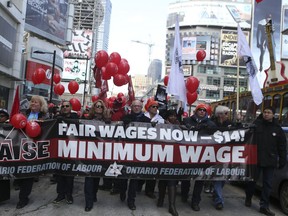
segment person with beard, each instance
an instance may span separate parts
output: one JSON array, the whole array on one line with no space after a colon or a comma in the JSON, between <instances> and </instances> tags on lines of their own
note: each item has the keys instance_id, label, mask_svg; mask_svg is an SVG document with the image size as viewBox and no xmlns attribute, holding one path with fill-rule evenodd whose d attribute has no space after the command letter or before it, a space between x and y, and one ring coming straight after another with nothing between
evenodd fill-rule
<instances>
[{"instance_id":1,"label":"person with beard","mask_svg":"<svg viewBox=\"0 0 288 216\"><path fill-rule=\"evenodd\" d=\"M282 169L286 164L286 138L285 134L283 130L274 117L275 113L275 109L271 106L267 106L254 122L255 126L254 132L253 141L257 146L257 166L255 172L254 181L248 182L245 191L246 195L245 204L246 207L251 207L252 203L252 199L255 189L256 183L259 178L260 174L262 174L262 190L260 200L260 207L259 212L265 215L274 216L275 214L269 208L269 199L272 187L272 183L275 169L277 168Z\"/></svg>"},{"instance_id":2,"label":"person with beard","mask_svg":"<svg viewBox=\"0 0 288 216\"><path fill-rule=\"evenodd\" d=\"M121 184L120 191L120 199L123 203L126 199L127 183L128 185L127 202L128 208L132 210L136 210L135 202L137 185L137 180L135 179L130 179L128 184L128 180L129 179L121 179L120 186ZM140 116L143 114L142 110L143 106L142 102L139 100L134 100L131 105L131 113L124 116L122 119L123 122L125 127L129 125L129 123L134 122L136 122L139 116Z\"/></svg>"},{"instance_id":3,"label":"person with beard","mask_svg":"<svg viewBox=\"0 0 288 216\"><path fill-rule=\"evenodd\" d=\"M53 201L54 204L58 204L59 203L66 198L67 205L68 204L73 204L73 196L72 196L74 181L74 176L55 175L56 179L57 185L56 189L58 194L57 198ZM78 119L78 117L77 113L73 113L72 110L72 106L69 101L63 101L61 107L60 114L55 118L60 119Z\"/></svg>"},{"instance_id":4,"label":"person with beard","mask_svg":"<svg viewBox=\"0 0 288 216\"><path fill-rule=\"evenodd\" d=\"M190 117L184 118L183 123L188 130L192 129L195 130L202 130L216 128L216 126L214 122L208 117L207 110L207 106L204 104L198 104L195 109L195 114ZM200 204L201 198L201 193L204 186L204 181L200 180L196 180L194 184L193 194L192 195L191 208L195 211L200 211L199 202ZM188 198L188 195L190 187L190 181L188 180L183 180L181 183L181 192L182 202L186 202Z\"/></svg>"}]
</instances>

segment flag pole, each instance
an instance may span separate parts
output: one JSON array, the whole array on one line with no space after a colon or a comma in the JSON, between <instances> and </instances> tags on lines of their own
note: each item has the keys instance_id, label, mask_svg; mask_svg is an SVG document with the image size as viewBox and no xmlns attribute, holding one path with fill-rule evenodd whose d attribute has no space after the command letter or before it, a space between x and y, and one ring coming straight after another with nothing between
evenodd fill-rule
<instances>
[{"instance_id":1,"label":"flag pole","mask_svg":"<svg viewBox=\"0 0 288 216\"><path fill-rule=\"evenodd\" d=\"M239 85L239 56L237 53L237 75L236 86L237 90L236 95L236 113L238 116L239 112L239 88L240 90Z\"/></svg>"}]
</instances>

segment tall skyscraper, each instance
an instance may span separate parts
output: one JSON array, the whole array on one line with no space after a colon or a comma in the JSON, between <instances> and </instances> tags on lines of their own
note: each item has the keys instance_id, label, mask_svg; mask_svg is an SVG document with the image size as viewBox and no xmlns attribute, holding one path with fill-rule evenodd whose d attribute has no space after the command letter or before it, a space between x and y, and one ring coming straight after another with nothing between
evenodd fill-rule
<instances>
[{"instance_id":1,"label":"tall skyscraper","mask_svg":"<svg viewBox=\"0 0 288 216\"><path fill-rule=\"evenodd\" d=\"M148 70L148 77L151 78L152 82L152 84L154 84L160 81L161 80L162 68L162 61L158 59L153 59L150 64Z\"/></svg>"}]
</instances>

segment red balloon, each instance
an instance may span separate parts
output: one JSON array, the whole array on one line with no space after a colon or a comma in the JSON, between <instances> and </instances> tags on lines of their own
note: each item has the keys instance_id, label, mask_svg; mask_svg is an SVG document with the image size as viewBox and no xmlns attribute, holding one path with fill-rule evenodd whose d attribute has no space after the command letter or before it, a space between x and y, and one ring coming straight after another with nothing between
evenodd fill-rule
<instances>
[{"instance_id":1,"label":"red balloon","mask_svg":"<svg viewBox=\"0 0 288 216\"><path fill-rule=\"evenodd\" d=\"M116 74L113 79L113 83L117 86L121 86L127 84L127 80L125 76L121 74Z\"/></svg>"},{"instance_id":2,"label":"red balloon","mask_svg":"<svg viewBox=\"0 0 288 216\"><path fill-rule=\"evenodd\" d=\"M167 74L164 78L164 85L167 86L168 85L169 77Z\"/></svg>"},{"instance_id":3,"label":"red balloon","mask_svg":"<svg viewBox=\"0 0 288 216\"><path fill-rule=\"evenodd\" d=\"M128 73L130 69L130 65L128 64L127 60L125 60L121 59L120 63L118 65L118 73L122 74L126 74Z\"/></svg>"},{"instance_id":4,"label":"red balloon","mask_svg":"<svg viewBox=\"0 0 288 216\"><path fill-rule=\"evenodd\" d=\"M99 97L95 95L94 96L93 95L91 99L93 103L99 99Z\"/></svg>"},{"instance_id":5,"label":"red balloon","mask_svg":"<svg viewBox=\"0 0 288 216\"><path fill-rule=\"evenodd\" d=\"M108 97L108 101L110 101L114 102L117 98L115 96L111 96L109 99Z\"/></svg>"},{"instance_id":6,"label":"red balloon","mask_svg":"<svg viewBox=\"0 0 288 216\"><path fill-rule=\"evenodd\" d=\"M192 76L191 76L187 78L186 81L186 89L189 91L187 92L193 93L198 89L199 85L199 81L196 77Z\"/></svg>"},{"instance_id":7,"label":"red balloon","mask_svg":"<svg viewBox=\"0 0 288 216\"><path fill-rule=\"evenodd\" d=\"M14 114L11 119L11 123L13 126L14 127L18 129L21 129L25 127L27 123L27 119L26 116L20 113L16 113L18 114Z\"/></svg>"},{"instance_id":8,"label":"red balloon","mask_svg":"<svg viewBox=\"0 0 288 216\"><path fill-rule=\"evenodd\" d=\"M39 84L43 82L46 77L46 73L44 69L42 68L38 68L35 73L35 77L38 83Z\"/></svg>"},{"instance_id":9,"label":"red balloon","mask_svg":"<svg viewBox=\"0 0 288 216\"><path fill-rule=\"evenodd\" d=\"M81 105L80 101L76 98L71 98L69 101L72 107L72 110L76 111L80 111L81 109Z\"/></svg>"},{"instance_id":10,"label":"red balloon","mask_svg":"<svg viewBox=\"0 0 288 216\"><path fill-rule=\"evenodd\" d=\"M111 75L109 74L107 73L109 72L107 72L105 67L102 67L101 70L102 79L105 80L110 80L111 79Z\"/></svg>"},{"instance_id":11,"label":"red balloon","mask_svg":"<svg viewBox=\"0 0 288 216\"><path fill-rule=\"evenodd\" d=\"M41 128L39 124L35 121L31 121L27 122L27 124L25 128L25 131L28 136L33 138L39 136L41 133Z\"/></svg>"},{"instance_id":12,"label":"red balloon","mask_svg":"<svg viewBox=\"0 0 288 216\"><path fill-rule=\"evenodd\" d=\"M32 77L32 81L34 85L41 84L37 81L39 80L36 78L36 72L33 72Z\"/></svg>"},{"instance_id":13,"label":"red balloon","mask_svg":"<svg viewBox=\"0 0 288 216\"><path fill-rule=\"evenodd\" d=\"M125 81L124 85L128 84L130 79L128 75L128 74L123 75L125 76Z\"/></svg>"},{"instance_id":14,"label":"red balloon","mask_svg":"<svg viewBox=\"0 0 288 216\"><path fill-rule=\"evenodd\" d=\"M205 50L199 50L196 55L197 62L198 61L203 61L205 59L206 55L206 54Z\"/></svg>"},{"instance_id":15,"label":"red balloon","mask_svg":"<svg viewBox=\"0 0 288 216\"><path fill-rule=\"evenodd\" d=\"M97 52L94 58L94 61L98 69L99 68L100 68L106 65L109 59L109 57L108 53L104 50L101 50Z\"/></svg>"},{"instance_id":16,"label":"red balloon","mask_svg":"<svg viewBox=\"0 0 288 216\"><path fill-rule=\"evenodd\" d=\"M70 81L68 85L68 89L71 94L75 94L78 90L79 88L79 84L75 81Z\"/></svg>"},{"instance_id":17,"label":"red balloon","mask_svg":"<svg viewBox=\"0 0 288 216\"><path fill-rule=\"evenodd\" d=\"M59 82L60 84L61 78L60 76L57 72L55 75L54 73L53 79L54 83L58 84Z\"/></svg>"},{"instance_id":18,"label":"red balloon","mask_svg":"<svg viewBox=\"0 0 288 216\"><path fill-rule=\"evenodd\" d=\"M111 53L110 56L109 61L114 63L118 65L120 63L121 57L119 53L115 52Z\"/></svg>"},{"instance_id":19,"label":"red balloon","mask_svg":"<svg viewBox=\"0 0 288 216\"><path fill-rule=\"evenodd\" d=\"M121 58L121 60L126 62L127 64L128 62L128 60L124 58Z\"/></svg>"},{"instance_id":20,"label":"red balloon","mask_svg":"<svg viewBox=\"0 0 288 216\"><path fill-rule=\"evenodd\" d=\"M99 99L99 97L97 95L93 95L91 99L93 103Z\"/></svg>"},{"instance_id":21,"label":"red balloon","mask_svg":"<svg viewBox=\"0 0 288 216\"><path fill-rule=\"evenodd\" d=\"M125 95L121 92L117 94L117 98L120 98Z\"/></svg>"},{"instance_id":22,"label":"red balloon","mask_svg":"<svg viewBox=\"0 0 288 216\"><path fill-rule=\"evenodd\" d=\"M188 105L192 105L197 99L198 95L197 92L193 92L193 93L188 92L186 93L187 99L187 101Z\"/></svg>"},{"instance_id":23,"label":"red balloon","mask_svg":"<svg viewBox=\"0 0 288 216\"><path fill-rule=\"evenodd\" d=\"M59 95L61 96L64 92L65 91L65 87L61 84L60 83L54 86L54 92Z\"/></svg>"},{"instance_id":24,"label":"red balloon","mask_svg":"<svg viewBox=\"0 0 288 216\"><path fill-rule=\"evenodd\" d=\"M114 62L110 62L106 64L106 74L107 72L110 76L114 76L118 71L118 67L117 64L113 63Z\"/></svg>"}]
</instances>

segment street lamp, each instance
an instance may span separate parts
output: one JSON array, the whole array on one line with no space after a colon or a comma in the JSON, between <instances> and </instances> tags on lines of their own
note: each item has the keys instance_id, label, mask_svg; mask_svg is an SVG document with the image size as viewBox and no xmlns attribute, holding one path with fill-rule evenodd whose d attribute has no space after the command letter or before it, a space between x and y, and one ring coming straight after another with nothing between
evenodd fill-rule
<instances>
[{"instance_id":1,"label":"street lamp","mask_svg":"<svg viewBox=\"0 0 288 216\"><path fill-rule=\"evenodd\" d=\"M52 103L52 99L53 87L53 81L55 66L56 54L56 50L53 51L55 52L46 52L38 50L37 50L32 53L41 54L51 54L53 55L52 68L51 78L50 87L49 103Z\"/></svg>"}]
</instances>

